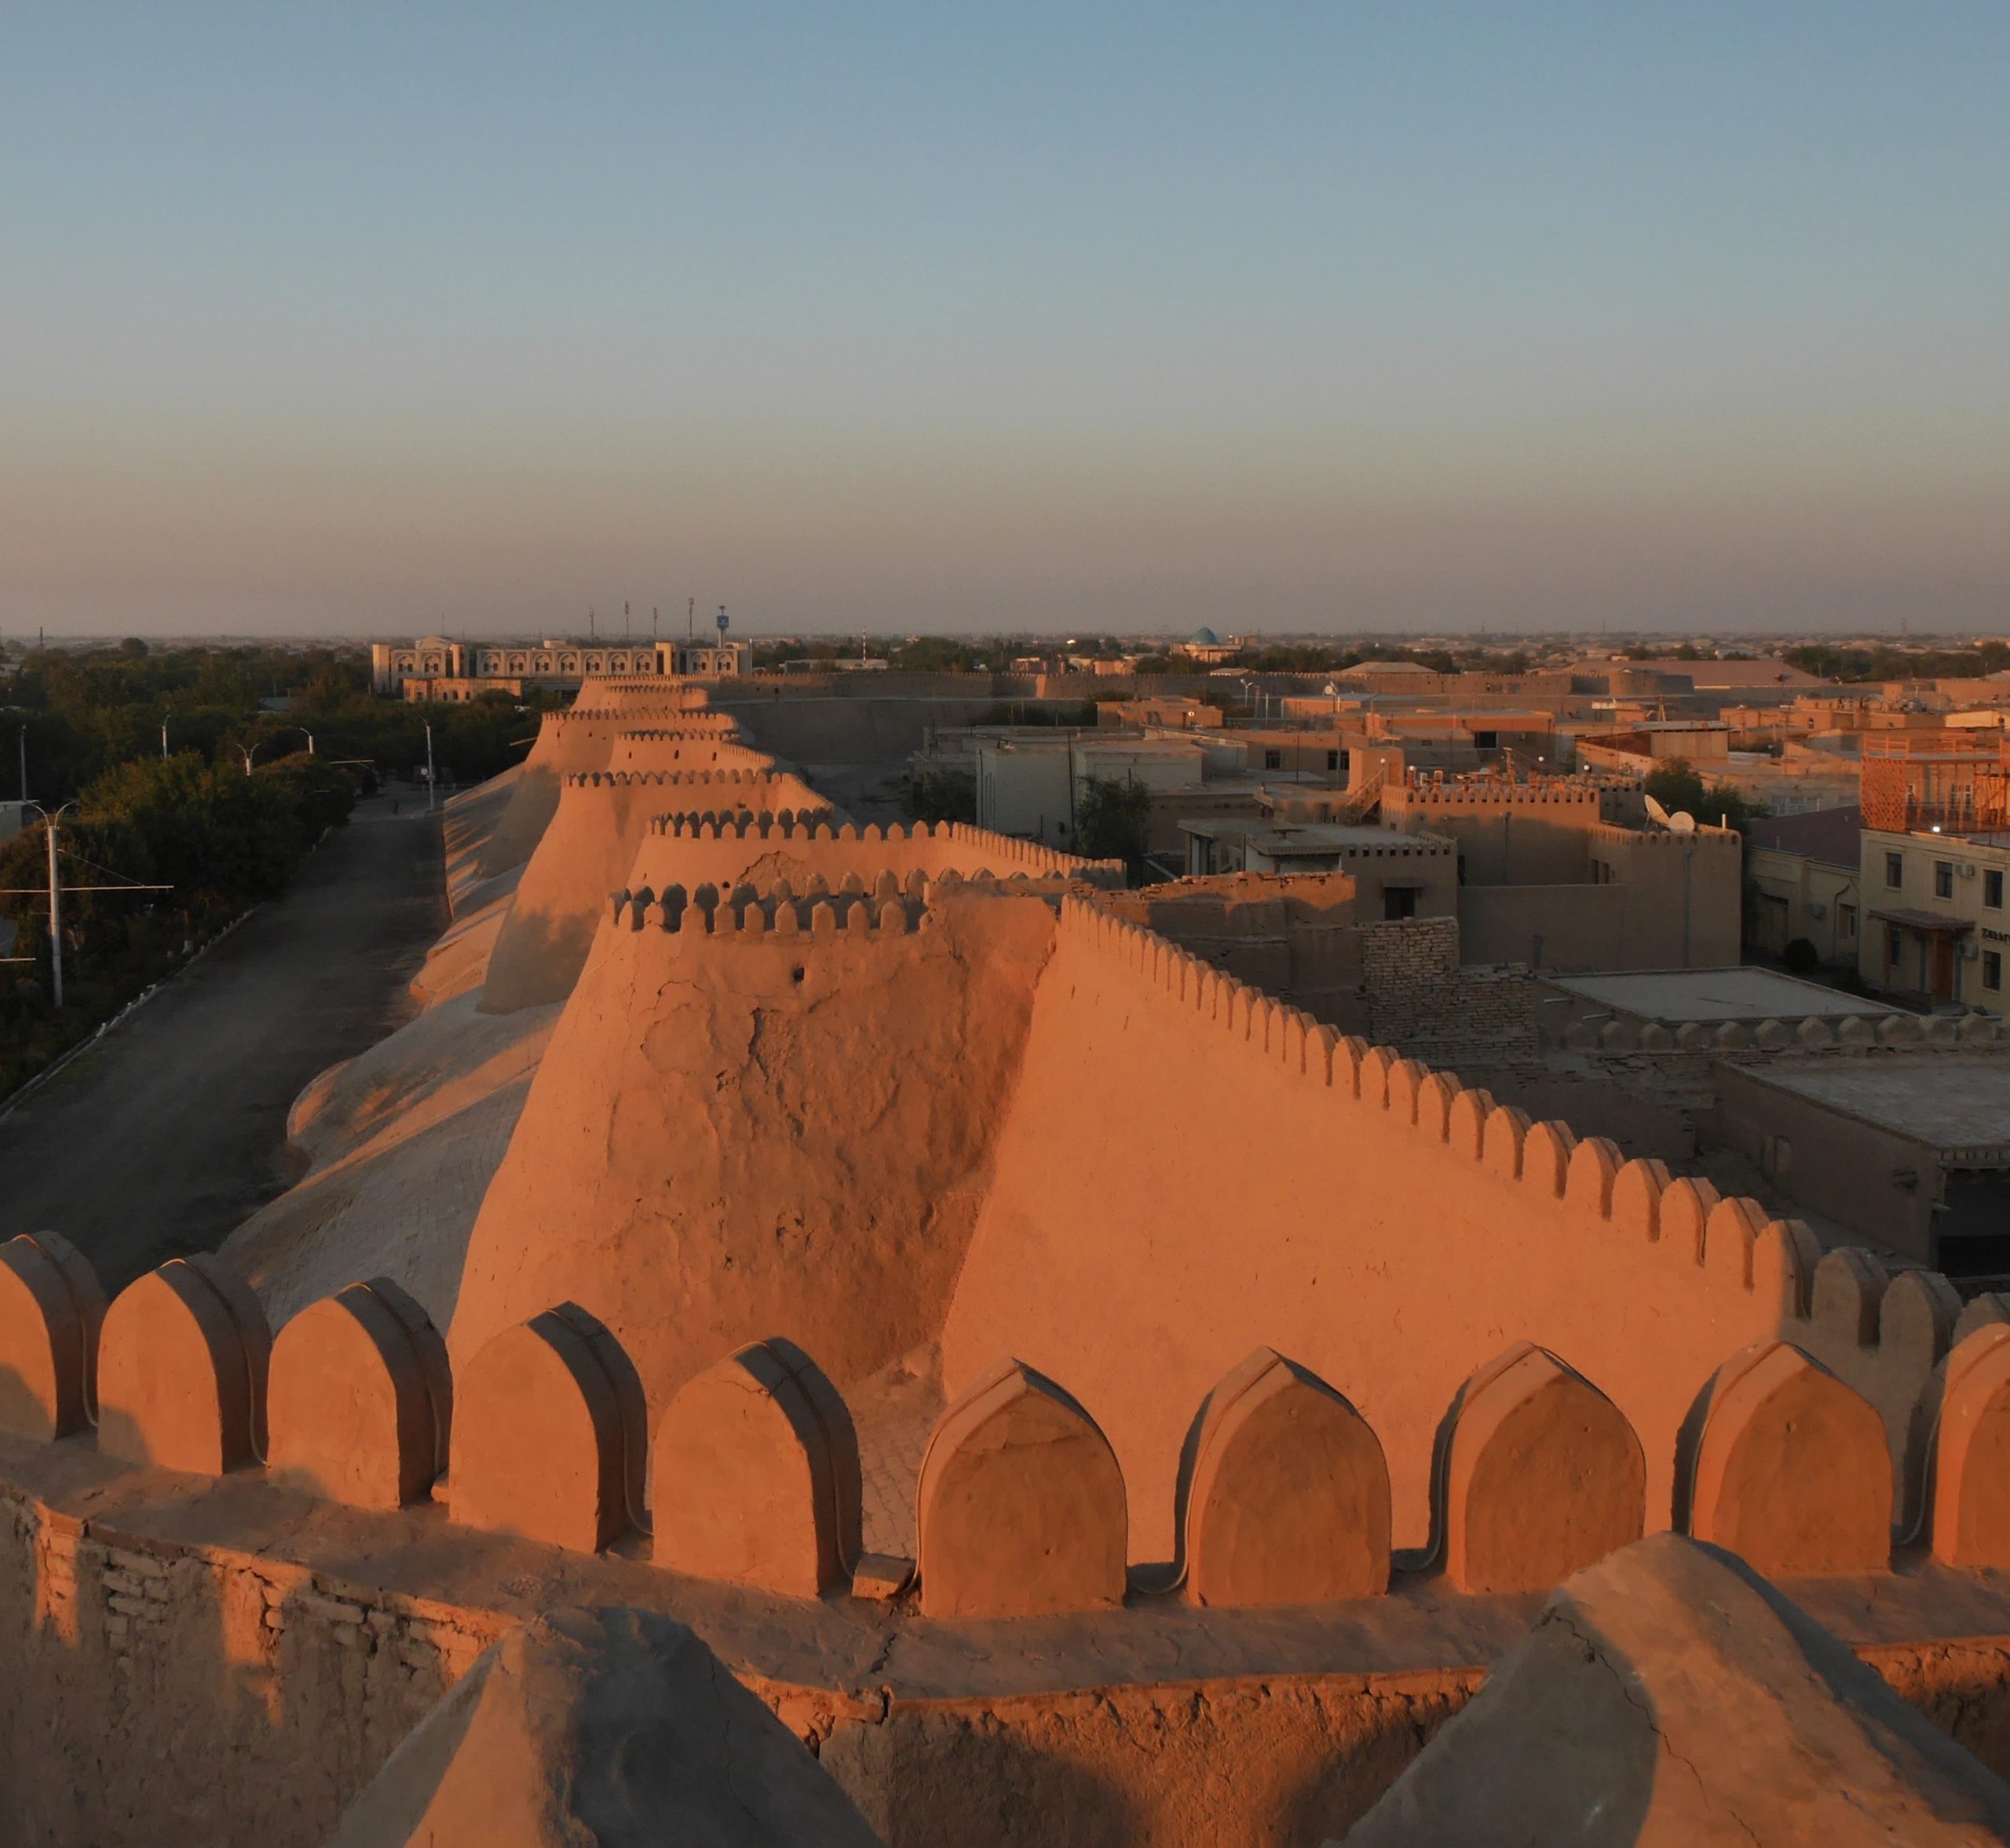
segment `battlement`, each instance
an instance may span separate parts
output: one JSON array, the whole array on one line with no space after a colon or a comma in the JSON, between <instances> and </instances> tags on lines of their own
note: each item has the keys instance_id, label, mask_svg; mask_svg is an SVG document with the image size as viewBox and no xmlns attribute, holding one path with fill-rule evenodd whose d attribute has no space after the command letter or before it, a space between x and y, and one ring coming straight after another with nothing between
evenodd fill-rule
<instances>
[{"instance_id":1,"label":"battlement","mask_svg":"<svg viewBox=\"0 0 2010 1848\"><path fill-rule=\"evenodd\" d=\"M638 716L646 717L633 703L619 706L587 706L577 703L571 707L543 714L541 724L563 728L578 724L594 724L633 727ZM672 713L683 710L673 705L669 710Z\"/></svg>"},{"instance_id":2,"label":"battlement","mask_svg":"<svg viewBox=\"0 0 2010 1848\"><path fill-rule=\"evenodd\" d=\"M730 835L736 838L803 835L830 838L836 810L828 806L802 809L719 810L707 809L659 814L650 818L649 832L668 837L717 839Z\"/></svg>"},{"instance_id":3,"label":"battlement","mask_svg":"<svg viewBox=\"0 0 2010 1848\"><path fill-rule=\"evenodd\" d=\"M728 713L693 710L672 725L638 726L617 734L623 741L655 741L706 736L738 735L740 730L738 721Z\"/></svg>"},{"instance_id":4,"label":"battlement","mask_svg":"<svg viewBox=\"0 0 2010 1848\"><path fill-rule=\"evenodd\" d=\"M845 1398L807 1353L779 1339L745 1346L682 1385L650 1428L633 1364L603 1324L570 1303L499 1333L450 1378L438 1335L411 1299L383 1282L356 1285L300 1313L272 1341L249 1294L177 1261L130 1285L93 1331L73 1290L31 1287L40 1253L14 1241L0 1265L0 1365L42 1402L7 1407L9 1430L38 1441L91 1444L128 1461L210 1476L258 1473L321 1499L385 1510L444 1500L454 1524L590 1553L642 1543L660 1567L802 1598L847 1587L860 1563L861 1463ZM1642 1535L1648 1525L1646 1448L1624 1408L1562 1353L1512 1337L1460 1380L1422 1441L1432 1485L1430 1545L1405 1558L1391 1550L1391 1433L1310 1367L1259 1344L1189 1409L1187 1461L1173 1492L1174 1569L1148 1591L1219 1609L1380 1598L1398 1572L1440 1572L1459 1593L1539 1591ZM1065 1387L1016 1360L985 1368L937 1419L915 1487L919 1609L929 1617L1014 1617L1115 1608L1140 1595L1127 1568L1133 1488L1097 1420ZM1894 1497L1880 1412L1802 1342L1766 1336L1730 1353L1695 1391L1677 1448L1679 1525L1777 1576L1884 1571L1892 1560ZM2010 1565L2010 1482L1993 1463L2010 1430L2010 1324L1978 1317L1945 1358L1931 1439L1933 1493L1905 1538L1955 1570ZM1825 1260L1811 1273L1818 1309L1861 1313L1844 1265ZM1913 1320L1931 1295L1902 1281L1884 1293L1884 1320ZM81 1405L92 1367L100 1382L96 1419L62 1431L57 1408Z\"/></svg>"},{"instance_id":5,"label":"battlement","mask_svg":"<svg viewBox=\"0 0 2010 1848\"><path fill-rule=\"evenodd\" d=\"M1896 1013L1876 1015L1814 1015L1745 1022L1688 1022L1672 1029L1658 1022L1613 1018L1599 1023L1574 1020L1553 1036L1555 1043L1570 1051L1613 1056L1665 1054L1708 1054L1745 1050L1862 1052L1932 1046L1977 1046L1998 1043L2002 1038L2001 1021L1990 1014L1922 1017Z\"/></svg>"},{"instance_id":6,"label":"battlement","mask_svg":"<svg viewBox=\"0 0 2010 1848\"><path fill-rule=\"evenodd\" d=\"M797 780L770 768L773 760L750 747L735 747L749 761L746 765L703 769L605 769L567 773L565 779L567 787L621 788L730 781L743 782L752 787ZM718 753L714 752L709 761L718 766Z\"/></svg>"},{"instance_id":7,"label":"battlement","mask_svg":"<svg viewBox=\"0 0 2010 1848\"><path fill-rule=\"evenodd\" d=\"M875 874L851 870L834 886L822 873L811 873L800 889L786 875L765 882L741 881L725 889L712 882L622 889L610 895L612 924L639 932L652 922L666 932L718 934L802 931L855 937L891 928L897 933L926 927L930 904L959 893L1052 899L1069 889L1071 882L1058 876L1039 877L1021 871L1002 878L984 868L967 875L949 868L932 876L915 867L903 875L888 867ZM897 922L891 914L903 911L907 922Z\"/></svg>"},{"instance_id":8,"label":"battlement","mask_svg":"<svg viewBox=\"0 0 2010 1848\"><path fill-rule=\"evenodd\" d=\"M1072 882L1114 888L1127 877L1121 861L1084 860L962 824L858 824L806 813L799 805L790 827L775 821L763 830L757 814L751 824L731 811L659 818L642 843L627 880L630 887L723 884L740 880L758 860L766 878L783 874L799 882L820 876L835 890L854 871L870 880L890 866L903 881L917 871L926 878L1022 876L1052 888Z\"/></svg>"},{"instance_id":9,"label":"battlement","mask_svg":"<svg viewBox=\"0 0 2010 1848\"><path fill-rule=\"evenodd\" d=\"M1720 854L1742 853L1742 838L1737 831L1699 824L1694 831L1680 832L1665 828L1632 828L1610 823L1598 823L1588 831L1592 842L1613 849L1656 850L1665 852L1687 851L1693 848Z\"/></svg>"},{"instance_id":10,"label":"battlement","mask_svg":"<svg viewBox=\"0 0 2010 1848\"><path fill-rule=\"evenodd\" d=\"M1558 1122L1537 1122L1452 1074L1336 1032L1110 913L1091 894L1060 900L1057 955L1043 981L1016 1112L945 1336L945 1371L953 1386L982 1364L983 1346L1002 1342L1075 1389L1108 1424L1127 1472L1169 1481L1182 1452L1164 1400L1194 1390L1188 1344L1265 1339L1328 1376L1371 1419L1390 1452L1400 1546L1423 1545L1431 1482L1423 1441L1442 1415L1446 1383L1472 1371L1504 1331L1562 1356L1618 1406L1647 1449L1650 1532L1681 1521L1677 1444L1716 1369L1752 1342L1782 1339L1804 1348L1877 1407L1886 1437L1888 1486L1908 1520L1917 1514L1927 1441L1918 1415L1961 1318L1946 1280L1916 1273L1879 1291L1851 1270L1864 1255L1822 1256L1807 1228ZM1112 1134L1147 1165L1197 1148L1233 1147L1242 1183L1221 1198L1191 1192L1175 1214L1109 1213L1092 1236L1072 1208L1039 1206L1031 1161L1092 1098L1102 1100ZM1122 1337L1113 1339L1109 1315L1071 1307L1121 1298ZM1157 1075L1133 1099L1120 1072Z\"/></svg>"},{"instance_id":11,"label":"battlement","mask_svg":"<svg viewBox=\"0 0 2010 1848\"><path fill-rule=\"evenodd\" d=\"M925 882L913 881L904 889L890 872L881 875L869 891L862 881L832 892L820 878L812 882L812 890L799 897L785 878L764 889L744 882L723 893L708 883L689 893L682 885L670 885L659 894L647 887L610 895L615 926L639 932L653 922L663 932L681 935L755 937L766 934L845 937L848 941L875 936L905 936L928 923Z\"/></svg>"},{"instance_id":12,"label":"battlement","mask_svg":"<svg viewBox=\"0 0 2010 1848\"><path fill-rule=\"evenodd\" d=\"M1597 809L1610 787L1597 784L1555 782L1537 784L1512 783L1504 781L1497 783L1441 783L1416 782L1385 786L1381 798L1384 809L1491 809L1503 806Z\"/></svg>"}]
</instances>

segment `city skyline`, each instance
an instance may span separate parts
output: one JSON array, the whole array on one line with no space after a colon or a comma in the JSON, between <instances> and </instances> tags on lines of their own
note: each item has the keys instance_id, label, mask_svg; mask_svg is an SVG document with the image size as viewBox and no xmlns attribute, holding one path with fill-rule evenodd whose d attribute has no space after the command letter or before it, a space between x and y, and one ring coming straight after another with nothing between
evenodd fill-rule
<instances>
[{"instance_id":1,"label":"city skyline","mask_svg":"<svg viewBox=\"0 0 2010 1848\"><path fill-rule=\"evenodd\" d=\"M2010 27L1997 10L1946 5L1919 18L1792 6L1644 23L1559 8L1515 20L1268 9L1233 24L1132 9L948 21L908 9L770 19L599 7L560 20L434 9L424 19L123 9L17 19L0 89L8 275L0 283L0 634L556 632L660 586L666 634L685 594L729 604L744 632L1223 631L1990 630L2010 617L2010 351L2000 84Z\"/></svg>"}]
</instances>

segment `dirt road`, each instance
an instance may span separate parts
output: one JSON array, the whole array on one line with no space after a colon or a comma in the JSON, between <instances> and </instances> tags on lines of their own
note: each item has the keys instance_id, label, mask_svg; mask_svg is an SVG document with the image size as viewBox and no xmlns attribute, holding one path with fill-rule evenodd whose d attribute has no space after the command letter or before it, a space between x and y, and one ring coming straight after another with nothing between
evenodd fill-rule
<instances>
[{"instance_id":1,"label":"dirt road","mask_svg":"<svg viewBox=\"0 0 2010 1848\"><path fill-rule=\"evenodd\" d=\"M411 1015L404 986L444 924L438 827L404 792L397 816L386 796L368 800L309 858L286 897L260 907L230 935L0 1121L0 1240L42 1228L63 1232L91 1258L108 1294L168 1257L214 1247L294 1178L284 1142L287 1110L305 1083L330 1064L357 1053Z\"/></svg>"}]
</instances>

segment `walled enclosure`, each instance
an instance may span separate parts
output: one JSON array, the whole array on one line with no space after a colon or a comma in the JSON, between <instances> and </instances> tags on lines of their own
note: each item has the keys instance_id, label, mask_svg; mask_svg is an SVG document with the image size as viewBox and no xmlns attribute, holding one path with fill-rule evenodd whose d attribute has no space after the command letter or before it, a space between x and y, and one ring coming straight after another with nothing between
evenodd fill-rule
<instances>
[{"instance_id":1,"label":"walled enclosure","mask_svg":"<svg viewBox=\"0 0 2010 1848\"><path fill-rule=\"evenodd\" d=\"M1759 1563L1991 1764L2010 1765L2000 1570L2010 1566L2010 1328L1994 1298L1962 1309L1943 1279L1887 1276L1860 1251L1815 1258L1805 1230L1507 1108L1391 1050L1343 1037L1110 914L1091 868L962 830L803 829L608 760L624 732L711 752L747 750L603 688L546 734L587 796L659 788L625 875L550 901L592 925L584 964L541 1057L466 988L422 1017L440 1073L414 1086L413 1053L321 1080L301 1130L360 1152L405 1085L424 1152L506 1068L528 1096L481 1207L443 1358L424 1309L364 1266L280 1328L212 1262L164 1265L99 1313L60 1243L0 1247L0 1636L24 1674L0 1680L9 1783L54 1843L323 1838L342 1802L502 1623L557 1603L636 1604L685 1618L821 1758L890 1843L1316 1843L1359 1816L1527 1620L1530 1594L1643 1532L1673 1525ZM937 1341L948 1392L912 1481L915 1561L861 1558L853 1385ZM453 812L461 888L468 927L531 852L494 845L539 799L523 776ZM1437 955L1432 926L1378 925L1377 955ZM462 1072L477 1042L497 1072Z\"/></svg>"}]
</instances>

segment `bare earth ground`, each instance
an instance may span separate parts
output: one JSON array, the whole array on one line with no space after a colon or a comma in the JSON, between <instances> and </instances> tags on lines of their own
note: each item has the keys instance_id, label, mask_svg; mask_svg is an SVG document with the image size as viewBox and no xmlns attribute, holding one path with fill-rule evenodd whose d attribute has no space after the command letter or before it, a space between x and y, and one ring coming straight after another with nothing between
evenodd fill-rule
<instances>
[{"instance_id":1,"label":"bare earth ground","mask_svg":"<svg viewBox=\"0 0 2010 1848\"><path fill-rule=\"evenodd\" d=\"M0 1239L45 1228L64 1233L90 1258L108 1293L169 1257L215 1247L245 1218L291 1183L295 1165L284 1144L287 1110L298 1092L320 1070L361 1051L411 1015L405 986L444 924L439 829L419 797L400 790L397 816L386 795L359 803L348 827L334 831L305 864L286 897L258 908L238 929L0 1121Z\"/></svg>"}]
</instances>

